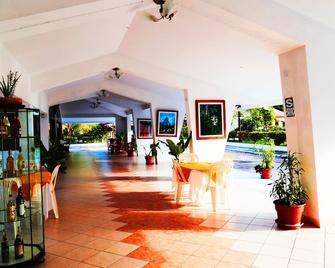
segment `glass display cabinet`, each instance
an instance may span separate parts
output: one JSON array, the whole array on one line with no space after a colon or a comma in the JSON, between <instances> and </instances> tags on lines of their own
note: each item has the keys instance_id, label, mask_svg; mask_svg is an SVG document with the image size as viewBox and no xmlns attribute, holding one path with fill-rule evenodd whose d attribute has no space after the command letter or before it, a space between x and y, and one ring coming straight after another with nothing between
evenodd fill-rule
<instances>
[{"instance_id":1,"label":"glass display cabinet","mask_svg":"<svg viewBox=\"0 0 335 268\"><path fill-rule=\"evenodd\" d=\"M8 267L35 261L43 261L45 253L43 205L42 190L41 155L40 146L40 114L39 110L33 109L6 109L0 108L0 230L1 250L0 267Z\"/></svg>"}]
</instances>

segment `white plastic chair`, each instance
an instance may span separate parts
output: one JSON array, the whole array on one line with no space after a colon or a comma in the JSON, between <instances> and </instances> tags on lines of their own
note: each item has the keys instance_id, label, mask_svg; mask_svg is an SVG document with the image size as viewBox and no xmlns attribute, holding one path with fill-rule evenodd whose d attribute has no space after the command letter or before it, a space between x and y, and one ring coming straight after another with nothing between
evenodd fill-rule
<instances>
[{"instance_id":1,"label":"white plastic chair","mask_svg":"<svg viewBox=\"0 0 335 268\"><path fill-rule=\"evenodd\" d=\"M218 191L220 198L220 203L223 203L226 208L230 208L230 192L232 176L233 162L231 158L223 158L223 161L218 162L212 165L212 168L215 169L216 177L216 184L215 186ZM213 172L214 170L210 171Z\"/></svg>"},{"instance_id":2,"label":"white plastic chair","mask_svg":"<svg viewBox=\"0 0 335 268\"><path fill-rule=\"evenodd\" d=\"M180 162L198 162L199 160L198 155L193 153L185 153L185 152L181 154L179 158L180 160Z\"/></svg>"},{"instance_id":3,"label":"white plastic chair","mask_svg":"<svg viewBox=\"0 0 335 268\"><path fill-rule=\"evenodd\" d=\"M180 199L182 199L183 188L184 184L187 184L188 182L184 176L184 175L179 164L176 160L173 160L173 179L175 183L177 186L175 192L175 198L177 205L180 201Z\"/></svg>"},{"instance_id":4,"label":"white plastic chair","mask_svg":"<svg viewBox=\"0 0 335 268\"><path fill-rule=\"evenodd\" d=\"M59 215L57 201L55 191L56 184L58 175L59 169L61 165L57 165L54 169L51 176L51 183L47 184L42 187L43 195L43 202L45 219L49 218L48 217L48 212L53 209L55 216L55 218L59 219Z\"/></svg>"}]
</instances>

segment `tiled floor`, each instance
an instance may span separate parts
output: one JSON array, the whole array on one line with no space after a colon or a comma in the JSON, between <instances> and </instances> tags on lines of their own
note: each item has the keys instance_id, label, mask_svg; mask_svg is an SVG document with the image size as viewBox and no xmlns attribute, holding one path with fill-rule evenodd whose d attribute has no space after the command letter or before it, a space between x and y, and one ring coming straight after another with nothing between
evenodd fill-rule
<instances>
[{"instance_id":1,"label":"tiled floor","mask_svg":"<svg viewBox=\"0 0 335 268\"><path fill-rule=\"evenodd\" d=\"M118 157L109 158L106 153L97 151L78 151L72 153L67 174L59 176L57 192L60 214L60 220L51 218L46 221L46 262L33 267L61 268L74 267L122 267L126 268L147 267L233 267L237 268L258 267L272 268L279 267L302 268L335 267L335 227L324 230L309 228L304 228L298 231L279 231L274 224L275 215L269 198L267 185L252 174L241 170L234 170L235 180L230 209L220 209L215 213L211 212L210 201L202 209L186 202L177 206L173 200L169 175L171 171L169 165L161 163L156 167L148 167L141 161L137 162L136 158Z\"/></svg>"}]
</instances>

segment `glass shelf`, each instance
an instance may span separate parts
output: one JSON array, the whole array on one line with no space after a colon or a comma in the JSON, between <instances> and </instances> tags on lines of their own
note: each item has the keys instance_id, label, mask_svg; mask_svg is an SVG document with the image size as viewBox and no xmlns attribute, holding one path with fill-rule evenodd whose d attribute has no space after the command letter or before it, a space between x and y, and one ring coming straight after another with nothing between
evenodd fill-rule
<instances>
[{"instance_id":1,"label":"glass shelf","mask_svg":"<svg viewBox=\"0 0 335 268\"><path fill-rule=\"evenodd\" d=\"M28 220L30 220L30 216L39 213L41 213L41 209L31 208L31 214L30 212L30 208L28 207L26 207L25 210L25 215L22 217L17 217L19 216L15 215L15 220L13 221L5 221L5 220L7 217L7 210L0 210L0 225L7 225L12 224L23 221Z\"/></svg>"},{"instance_id":2,"label":"glass shelf","mask_svg":"<svg viewBox=\"0 0 335 268\"><path fill-rule=\"evenodd\" d=\"M4 109L0 108L1 131L0 142L0 243L4 232L6 234L10 248L10 261L7 263L2 263L1 253L0 256L0 267L7 267L21 264L21 267L26 267L23 263L34 261L38 259L42 259L45 253L44 226L42 191L41 149L40 132L40 114L39 110L33 109ZM24 217L19 217L15 214L15 221L7 221L7 205L10 196L16 206L16 197L18 193L17 185L20 180L21 189L26 205ZM19 227L24 243L24 258L15 260L14 255L14 240ZM7 176L7 173L16 175Z\"/></svg>"},{"instance_id":3,"label":"glass shelf","mask_svg":"<svg viewBox=\"0 0 335 268\"><path fill-rule=\"evenodd\" d=\"M15 182L14 179L17 178L28 176L30 175L31 176L33 175L31 174L40 173L40 172L39 168L38 170L34 170L29 172L30 171L25 171L22 173L18 174L14 176L6 177L7 176L3 177L0 176L0 180L13 180L13 182Z\"/></svg>"},{"instance_id":4,"label":"glass shelf","mask_svg":"<svg viewBox=\"0 0 335 268\"><path fill-rule=\"evenodd\" d=\"M5 263L3 263L1 257L0 258L0 267L3 267L14 266L28 262L32 260L32 256L37 256L41 255L41 257L43 256L44 252L38 245L24 245L24 257L20 259L15 259L15 251L14 246L10 246L9 249L9 262Z\"/></svg>"}]
</instances>

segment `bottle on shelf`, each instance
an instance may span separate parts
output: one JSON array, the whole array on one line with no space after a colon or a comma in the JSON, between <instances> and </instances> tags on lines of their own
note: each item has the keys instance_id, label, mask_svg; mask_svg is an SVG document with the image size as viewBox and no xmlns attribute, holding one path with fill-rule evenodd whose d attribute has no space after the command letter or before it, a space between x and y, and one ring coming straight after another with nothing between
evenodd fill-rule
<instances>
[{"instance_id":1,"label":"bottle on shelf","mask_svg":"<svg viewBox=\"0 0 335 268\"><path fill-rule=\"evenodd\" d=\"M2 262L4 263L8 263L9 261L9 246L5 230L3 233L3 235L1 243L1 248Z\"/></svg>"},{"instance_id":2,"label":"bottle on shelf","mask_svg":"<svg viewBox=\"0 0 335 268\"><path fill-rule=\"evenodd\" d=\"M15 221L15 204L12 199L12 194L9 194L9 200L7 204L7 220L8 222L12 222Z\"/></svg>"},{"instance_id":3,"label":"bottle on shelf","mask_svg":"<svg viewBox=\"0 0 335 268\"><path fill-rule=\"evenodd\" d=\"M5 129L5 133L6 131L5 137L10 137L11 135L11 127L10 122L7 116L4 116L3 118L3 122Z\"/></svg>"},{"instance_id":4,"label":"bottle on shelf","mask_svg":"<svg viewBox=\"0 0 335 268\"><path fill-rule=\"evenodd\" d=\"M14 118L14 119L12 123L12 136L15 137L20 137L21 135L21 124L19 120L17 114Z\"/></svg>"},{"instance_id":5,"label":"bottle on shelf","mask_svg":"<svg viewBox=\"0 0 335 268\"><path fill-rule=\"evenodd\" d=\"M15 259L19 259L24 257L24 247L23 240L21 236L20 229L20 227L18 227L17 230L16 238L14 243L15 253Z\"/></svg>"},{"instance_id":6,"label":"bottle on shelf","mask_svg":"<svg viewBox=\"0 0 335 268\"><path fill-rule=\"evenodd\" d=\"M0 137L6 137L6 132L7 134L6 130L6 126L4 125L3 118L0 118Z\"/></svg>"},{"instance_id":7,"label":"bottle on shelf","mask_svg":"<svg viewBox=\"0 0 335 268\"><path fill-rule=\"evenodd\" d=\"M13 176L15 175L14 160L14 159L11 154L11 150L9 148L8 153L8 155L6 163L6 176L9 177Z\"/></svg>"},{"instance_id":8,"label":"bottle on shelf","mask_svg":"<svg viewBox=\"0 0 335 268\"><path fill-rule=\"evenodd\" d=\"M17 175L22 175L25 168L25 161L22 154L22 150L20 146L19 148L19 152L16 163L17 169Z\"/></svg>"},{"instance_id":9,"label":"bottle on shelf","mask_svg":"<svg viewBox=\"0 0 335 268\"><path fill-rule=\"evenodd\" d=\"M16 198L16 206L17 216L20 217L24 217L25 213L25 206L23 194L22 189L22 187L19 187L18 190L18 194Z\"/></svg>"}]
</instances>

